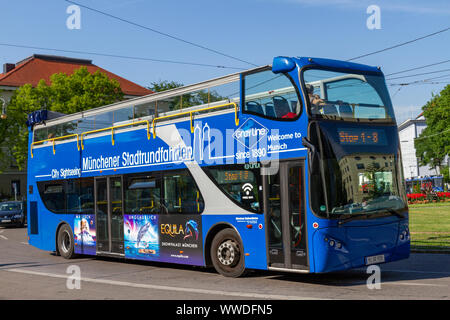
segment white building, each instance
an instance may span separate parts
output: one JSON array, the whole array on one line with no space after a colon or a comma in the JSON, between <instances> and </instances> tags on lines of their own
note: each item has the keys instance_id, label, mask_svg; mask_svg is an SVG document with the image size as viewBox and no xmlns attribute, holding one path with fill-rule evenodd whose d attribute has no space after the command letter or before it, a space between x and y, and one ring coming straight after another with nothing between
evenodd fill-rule
<instances>
[{"instance_id":1,"label":"white building","mask_svg":"<svg viewBox=\"0 0 450 320\"><path fill-rule=\"evenodd\" d=\"M403 164L403 169L405 178L408 178L420 176L428 176L435 175L439 174L438 169L432 168L427 167L429 166L419 166L419 160L416 156L416 150L414 146L414 139L419 137L420 133L427 127L426 122L424 117L422 113L414 119L409 119L405 121L398 126L400 142Z\"/></svg>"}]
</instances>

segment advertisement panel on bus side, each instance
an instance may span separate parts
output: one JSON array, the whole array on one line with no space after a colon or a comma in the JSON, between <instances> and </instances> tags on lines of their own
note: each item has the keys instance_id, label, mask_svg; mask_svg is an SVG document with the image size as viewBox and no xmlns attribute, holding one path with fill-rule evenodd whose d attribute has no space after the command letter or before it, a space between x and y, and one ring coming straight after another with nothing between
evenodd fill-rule
<instances>
[{"instance_id":1,"label":"advertisement panel on bus side","mask_svg":"<svg viewBox=\"0 0 450 320\"><path fill-rule=\"evenodd\" d=\"M87 215L76 215L74 221L74 245L75 253L80 254L96 255L96 236L95 215L91 214Z\"/></svg>"},{"instance_id":2,"label":"advertisement panel on bus side","mask_svg":"<svg viewBox=\"0 0 450 320\"><path fill-rule=\"evenodd\" d=\"M195 215L172 215L164 216L140 214L124 215L124 236L125 258L149 260L196 265L203 265L202 241L201 230L201 220L199 216Z\"/></svg>"}]
</instances>

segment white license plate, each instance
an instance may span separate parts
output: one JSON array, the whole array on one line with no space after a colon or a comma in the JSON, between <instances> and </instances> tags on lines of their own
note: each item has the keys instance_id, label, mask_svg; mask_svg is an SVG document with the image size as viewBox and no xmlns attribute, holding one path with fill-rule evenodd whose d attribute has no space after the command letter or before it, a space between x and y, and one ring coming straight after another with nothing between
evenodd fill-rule
<instances>
[{"instance_id":1,"label":"white license plate","mask_svg":"<svg viewBox=\"0 0 450 320\"><path fill-rule=\"evenodd\" d=\"M8 223L12 221L8 219L7 219L5 220L1 220L2 223Z\"/></svg>"},{"instance_id":2,"label":"white license plate","mask_svg":"<svg viewBox=\"0 0 450 320\"><path fill-rule=\"evenodd\" d=\"M378 255L374 256L366 257L366 265L376 264L385 262L385 256L383 255Z\"/></svg>"}]
</instances>

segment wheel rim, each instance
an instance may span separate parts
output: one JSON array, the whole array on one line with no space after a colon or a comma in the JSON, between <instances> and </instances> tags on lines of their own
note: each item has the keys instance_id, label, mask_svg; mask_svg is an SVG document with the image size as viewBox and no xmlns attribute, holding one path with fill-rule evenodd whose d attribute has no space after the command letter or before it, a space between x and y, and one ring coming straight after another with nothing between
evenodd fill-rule
<instances>
[{"instance_id":1,"label":"wheel rim","mask_svg":"<svg viewBox=\"0 0 450 320\"><path fill-rule=\"evenodd\" d=\"M61 249L66 253L70 251L71 245L71 239L70 235L67 230L65 230L62 235L61 244Z\"/></svg>"},{"instance_id":2,"label":"wheel rim","mask_svg":"<svg viewBox=\"0 0 450 320\"><path fill-rule=\"evenodd\" d=\"M220 263L225 266L231 267L235 266L238 262L240 257L239 250L238 246L237 245L234 241L228 240L220 244L217 250L217 257Z\"/></svg>"}]
</instances>

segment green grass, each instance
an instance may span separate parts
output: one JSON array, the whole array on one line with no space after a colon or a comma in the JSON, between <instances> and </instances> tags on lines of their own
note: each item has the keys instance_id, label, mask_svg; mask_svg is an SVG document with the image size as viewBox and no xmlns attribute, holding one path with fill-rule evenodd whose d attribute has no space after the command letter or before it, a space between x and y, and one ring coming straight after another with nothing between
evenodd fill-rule
<instances>
[{"instance_id":1,"label":"green grass","mask_svg":"<svg viewBox=\"0 0 450 320\"><path fill-rule=\"evenodd\" d=\"M450 202L442 203L423 204L411 205L409 207L409 220L411 236L411 244L413 248L425 248L429 247L433 248L440 247L450 249Z\"/></svg>"}]
</instances>

